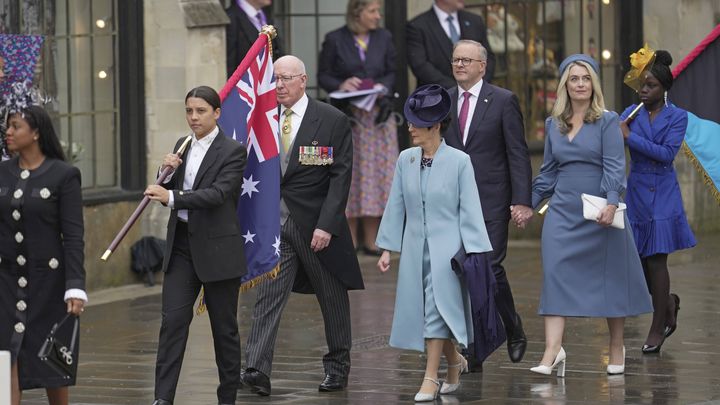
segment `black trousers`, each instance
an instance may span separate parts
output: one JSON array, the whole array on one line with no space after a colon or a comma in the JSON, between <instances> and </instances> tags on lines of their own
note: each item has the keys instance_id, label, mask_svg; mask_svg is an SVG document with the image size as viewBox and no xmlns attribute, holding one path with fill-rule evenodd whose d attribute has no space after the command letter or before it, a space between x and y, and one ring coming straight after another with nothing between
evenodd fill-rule
<instances>
[{"instance_id":1,"label":"black trousers","mask_svg":"<svg viewBox=\"0 0 720 405\"><path fill-rule=\"evenodd\" d=\"M505 219L485 221L486 227L493 250L489 254L490 264L497 283L497 291L495 297L496 305L509 336L512 334L512 329L515 324L515 319L517 315L511 289L502 263L506 256L507 251L509 218Z\"/></svg>"},{"instance_id":2,"label":"black trousers","mask_svg":"<svg viewBox=\"0 0 720 405\"><path fill-rule=\"evenodd\" d=\"M178 222L172 254L164 279L162 297L162 321L159 338L155 382L155 398L174 401L174 399L189 332L189 327L194 315L193 307L201 287L204 287L204 296L212 331L216 362L220 382L217 392L219 403L235 403L241 368L241 351L237 320L237 313L240 278L204 283L199 280L195 272L189 246L186 223Z\"/></svg>"}]
</instances>

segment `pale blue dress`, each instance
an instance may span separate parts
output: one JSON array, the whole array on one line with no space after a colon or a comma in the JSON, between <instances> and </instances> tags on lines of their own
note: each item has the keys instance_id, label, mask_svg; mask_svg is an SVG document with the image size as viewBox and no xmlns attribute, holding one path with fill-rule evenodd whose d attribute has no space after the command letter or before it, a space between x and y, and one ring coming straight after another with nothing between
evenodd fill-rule
<instances>
[{"instance_id":1,"label":"pale blue dress","mask_svg":"<svg viewBox=\"0 0 720 405\"><path fill-rule=\"evenodd\" d=\"M548 211L544 220L541 243L543 270L543 284L538 313L544 315L600 317L623 317L652 312L653 308L631 229L625 215L625 229L605 227L583 218L581 192L606 198L610 204L617 204L625 188L625 151L617 113L606 111L597 122L584 124L571 142L550 118L546 124L546 135L543 165L533 183L533 207L538 206L543 199L550 198Z\"/></svg>"},{"instance_id":2,"label":"pale blue dress","mask_svg":"<svg viewBox=\"0 0 720 405\"><path fill-rule=\"evenodd\" d=\"M492 249L484 223L481 206L470 158L464 152L447 146L443 141L435 155L430 169L421 169L421 149L417 147L406 149L398 157L390 195L380 224L376 245L382 249L401 253L393 321L390 342L391 347L421 351L425 351L425 338L454 338L462 346L466 347L473 337L469 295L461 280L451 269L450 260L462 245L468 253L486 252Z\"/></svg>"}]
</instances>

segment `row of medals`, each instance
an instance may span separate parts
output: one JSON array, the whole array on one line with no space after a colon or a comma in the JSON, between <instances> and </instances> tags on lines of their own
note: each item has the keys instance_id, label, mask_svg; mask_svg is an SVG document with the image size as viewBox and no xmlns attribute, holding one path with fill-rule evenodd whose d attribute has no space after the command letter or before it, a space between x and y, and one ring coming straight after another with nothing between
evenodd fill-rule
<instances>
[{"instance_id":1,"label":"row of medals","mask_svg":"<svg viewBox=\"0 0 720 405\"><path fill-rule=\"evenodd\" d=\"M299 163L305 165L329 165L333 163L333 147L311 146L300 146L299 151Z\"/></svg>"}]
</instances>

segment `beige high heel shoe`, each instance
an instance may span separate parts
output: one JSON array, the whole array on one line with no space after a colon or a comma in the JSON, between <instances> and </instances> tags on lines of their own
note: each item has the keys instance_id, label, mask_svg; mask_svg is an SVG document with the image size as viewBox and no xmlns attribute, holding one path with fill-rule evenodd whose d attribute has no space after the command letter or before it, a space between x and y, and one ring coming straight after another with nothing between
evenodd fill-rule
<instances>
[{"instance_id":1,"label":"beige high heel shoe","mask_svg":"<svg viewBox=\"0 0 720 405\"><path fill-rule=\"evenodd\" d=\"M557 377L565 377L566 353L561 346L560 350L551 366L546 366L541 364L537 366L530 369L530 371L541 374L547 375L551 375L553 370L557 367Z\"/></svg>"},{"instance_id":2,"label":"beige high heel shoe","mask_svg":"<svg viewBox=\"0 0 720 405\"><path fill-rule=\"evenodd\" d=\"M448 380L444 381L440 390L440 394L449 394L456 391L460 386L460 382L459 378L463 373L467 373L469 371L468 366L468 362L465 358L461 356L461 362L453 365L448 365L448 373L450 368L459 368L458 378L458 382L453 384L446 381Z\"/></svg>"},{"instance_id":3,"label":"beige high heel shoe","mask_svg":"<svg viewBox=\"0 0 720 405\"><path fill-rule=\"evenodd\" d=\"M423 377L423 381L427 380L435 384L436 388L432 394L428 393L423 393L419 391L415 394L414 401L417 402L425 402L434 401L437 397L440 386L440 382L438 380L427 377Z\"/></svg>"}]
</instances>

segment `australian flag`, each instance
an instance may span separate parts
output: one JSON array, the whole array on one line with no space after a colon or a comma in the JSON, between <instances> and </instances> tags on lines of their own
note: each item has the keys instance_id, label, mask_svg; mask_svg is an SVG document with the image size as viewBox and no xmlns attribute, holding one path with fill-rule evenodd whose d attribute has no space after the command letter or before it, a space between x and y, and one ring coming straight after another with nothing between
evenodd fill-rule
<instances>
[{"instance_id":1,"label":"australian flag","mask_svg":"<svg viewBox=\"0 0 720 405\"><path fill-rule=\"evenodd\" d=\"M278 112L271 54L266 43L244 72L237 72L231 77L221 93L222 111L219 124L226 136L231 137L247 147L248 161L244 172L240 199L237 211L244 239L248 273L242 278L242 288L246 290L276 271L279 263L280 229L280 167L278 131ZM252 57L250 52L246 58Z\"/></svg>"}]
</instances>

